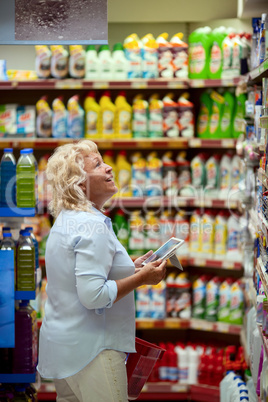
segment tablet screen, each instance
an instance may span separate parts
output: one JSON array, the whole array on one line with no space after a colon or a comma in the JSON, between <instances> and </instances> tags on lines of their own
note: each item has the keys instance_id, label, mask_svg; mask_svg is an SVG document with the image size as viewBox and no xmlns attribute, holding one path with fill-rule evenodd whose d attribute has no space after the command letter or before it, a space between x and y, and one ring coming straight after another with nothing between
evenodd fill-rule
<instances>
[{"instance_id":1,"label":"tablet screen","mask_svg":"<svg viewBox=\"0 0 268 402\"><path fill-rule=\"evenodd\" d=\"M148 258L144 261L143 265L147 264L149 262L154 261L160 258L163 258L171 254L172 255L178 247L184 243L184 241L179 239L173 238L172 238L168 241L157 250Z\"/></svg>"}]
</instances>

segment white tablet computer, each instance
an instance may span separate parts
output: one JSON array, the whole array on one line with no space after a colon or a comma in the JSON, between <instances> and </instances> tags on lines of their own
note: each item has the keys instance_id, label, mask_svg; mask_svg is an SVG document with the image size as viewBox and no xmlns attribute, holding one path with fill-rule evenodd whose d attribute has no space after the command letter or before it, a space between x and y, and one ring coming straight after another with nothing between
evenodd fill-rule
<instances>
[{"instance_id":1,"label":"white tablet computer","mask_svg":"<svg viewBox=\"0 0 268 402\"><path fill-rule=\"evenodd\" d=\"M176 266L178 268L182 270L181 264L179 262L176 256L174 255L176 251L184 242L184 240L173 237L172 237L141 264L145 265L150 262L154 261L158 259L162 259L164 260L171 259L172 264ZM174 256L173 260L171 257Z\"/></svg>"}]
</instances>

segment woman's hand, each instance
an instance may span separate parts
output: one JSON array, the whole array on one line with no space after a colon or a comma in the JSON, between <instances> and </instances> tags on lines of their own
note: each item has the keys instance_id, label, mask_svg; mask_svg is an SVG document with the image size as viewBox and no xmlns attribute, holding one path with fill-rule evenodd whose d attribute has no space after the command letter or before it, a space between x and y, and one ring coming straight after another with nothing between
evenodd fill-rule
<instances>
[{"instance_id":1,"label":"woman's hand","mask_svg":"<svg viewBox=\"0 0 268 402\"><path fill-rule=\"evenodd\" d=\"M142 263L149 257L153 254L153 251L151 250L149 251L145 254L142 256L137 258L134 262L135 268L139 269L137 270L134 271L137 272L138 272L140 268L143 268Z\"/></svg>"},{"instance_id":2,"label":"woman's hand","mask_svg":"<svg viewBox=\"0 0 268 402\"><path fill-rule=\"evenodd\" d=\"M166 272L166 270L167 260L163 260L159 259L157 261L151 262L147 264L140 270L140 275L141 273L143 277L142 281L144 285L155 285L165 278Z\"/></svg>"}]
</instances>

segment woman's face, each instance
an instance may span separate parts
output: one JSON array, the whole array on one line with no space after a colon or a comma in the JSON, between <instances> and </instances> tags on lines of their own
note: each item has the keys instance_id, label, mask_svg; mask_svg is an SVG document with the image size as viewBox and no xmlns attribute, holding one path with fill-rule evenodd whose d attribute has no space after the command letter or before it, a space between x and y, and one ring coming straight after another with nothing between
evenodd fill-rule
<instances>
[{"instance_id":1,"label":"woman's face","mask_svg":"<svg viewBox=\"0 0 268 402\"><path fill-rule=\"evenodd\" d=\"M94 203L98 209L102 208L103 204L115 194L118 190L114 183L112 171L112 167L104 163L100 154L93 152L88 153L84 158L85 163L84 168L87 174L87 178L84 190L86 194L88 200Z\"/></svg>"}]
</instances>

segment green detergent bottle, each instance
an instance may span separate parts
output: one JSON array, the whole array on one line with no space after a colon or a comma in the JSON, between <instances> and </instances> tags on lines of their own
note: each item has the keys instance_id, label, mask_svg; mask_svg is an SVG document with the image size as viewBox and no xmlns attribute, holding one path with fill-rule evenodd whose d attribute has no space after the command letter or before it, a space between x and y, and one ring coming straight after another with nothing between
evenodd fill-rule
<instances>
[{"instance_id":1,"label":"green detergent bottle","mask_svg":"<svg viewBox=\"0 0 268 402\"><path fill-rule=\"evenodd\" d=\"M199 113L197 119L197 123L196 127L197 135L198 137L206 139L206 138L210 138L209 131L209 121L211 113L212 103L209 90L205 92L203 92L200 98L200 108Z\"/></svg>"},{"instance_id":2,"label":"green detergent bottle","mask_svg":"<svg viewBox=\"0 0 268 402\"><path fill-rule=\"evenodd\" d=\"M209 79L219 79L221 78L223 63L223 58L222 43L225 38L227 35L225 28L226 27L220 27L216 28L212 31L211 36L211 40L212 44L210 52L208 75Z\"/></svg>"},{"instance_id":3,"label":"green detergent bottle","mask_svg":"<svg viewBox=\"0 0 268 402\"><path fill-rule=\"evenodd\" d=\"M230 91L226 91L223 96L224 97L224 101L223 110L220 122L220 137L223 138L232 138L233 130L233 121L234 109L235 101L234 96Z\"/></svg>"},{"instance_id":4,"label":"green detergent bottle","mask_svg":"<svg viewBox=\"0 0 268 402\"><path fill-rule=\"evenodd\" d=\"M210 138L215 139L221 138L220 137L220 123L222 115L224 103L224 98L219 92L213 91L212 90L211 96L210 94L212 101L212 105L209 123L209 132Z\"/></svg>"},{"instance_id":5,"label":"green detergent bottle","mask_svg":"<svg viewBox=\"0 0 268 402\"><path fill-rule=\"evenodd\" d=\"M35 291L35 248L30 236L31 236L30 232L24 230L20 230L20 236L18 241L16 254L17 256L16 286L17 291Z\"/></svg>"},{"instance_id":6,"label":"green detergent bottle","mask_svg":"<svg viewBox=\"0 0 268 402\"><path fill-rule=\"evenodd\" d=\"M211 45L211 28L207 27L202 27L204 28L199 28L192 32L189 37L189 78L194 79L204 79L208 78L209 66L209 61Z\"/></svg>"},{"instance_id":7,"label":"green detergent bottle","mask_svg":"<svg viewBox=\"0 0 268 402\"><path fill-rule=\"evenodd\" d=\"M241 94L237 96L236 95L235 102L234 112L233 125L233 131L232 133L234 138L239 138L240 134L244 132L244 123L243 123L245 115L245 108L246 96L245 94Z\"/></svg>"},{"instance_id":8,"label":"green detergent bottle","mask_svg":"<svg viewBox=\"0 0 268 402\"><path fill-rule=\"evenodd\" d=\"M123 210L119 209L115 215L114 217L113 224L113 228L116 234L118 239L123 246L124 246L127 251L128 249L128 240L129 236L128 223Z\"/></svg>"},{"instance_id":9,"label":"green detergent bottle","mask_svg":"<svg viewBox=\"0 0 268 402\"><path fill-rule=\"evenodd\" d=\"M37 198L36 192L37 186L37 164L35 159L33 155L33 150L29 148L30 149L24 149L20 151L20 157L17 164L16 171L17 195L17 207L22 208L33 208L36 206Z\"/></svg>"}]
</instances>

